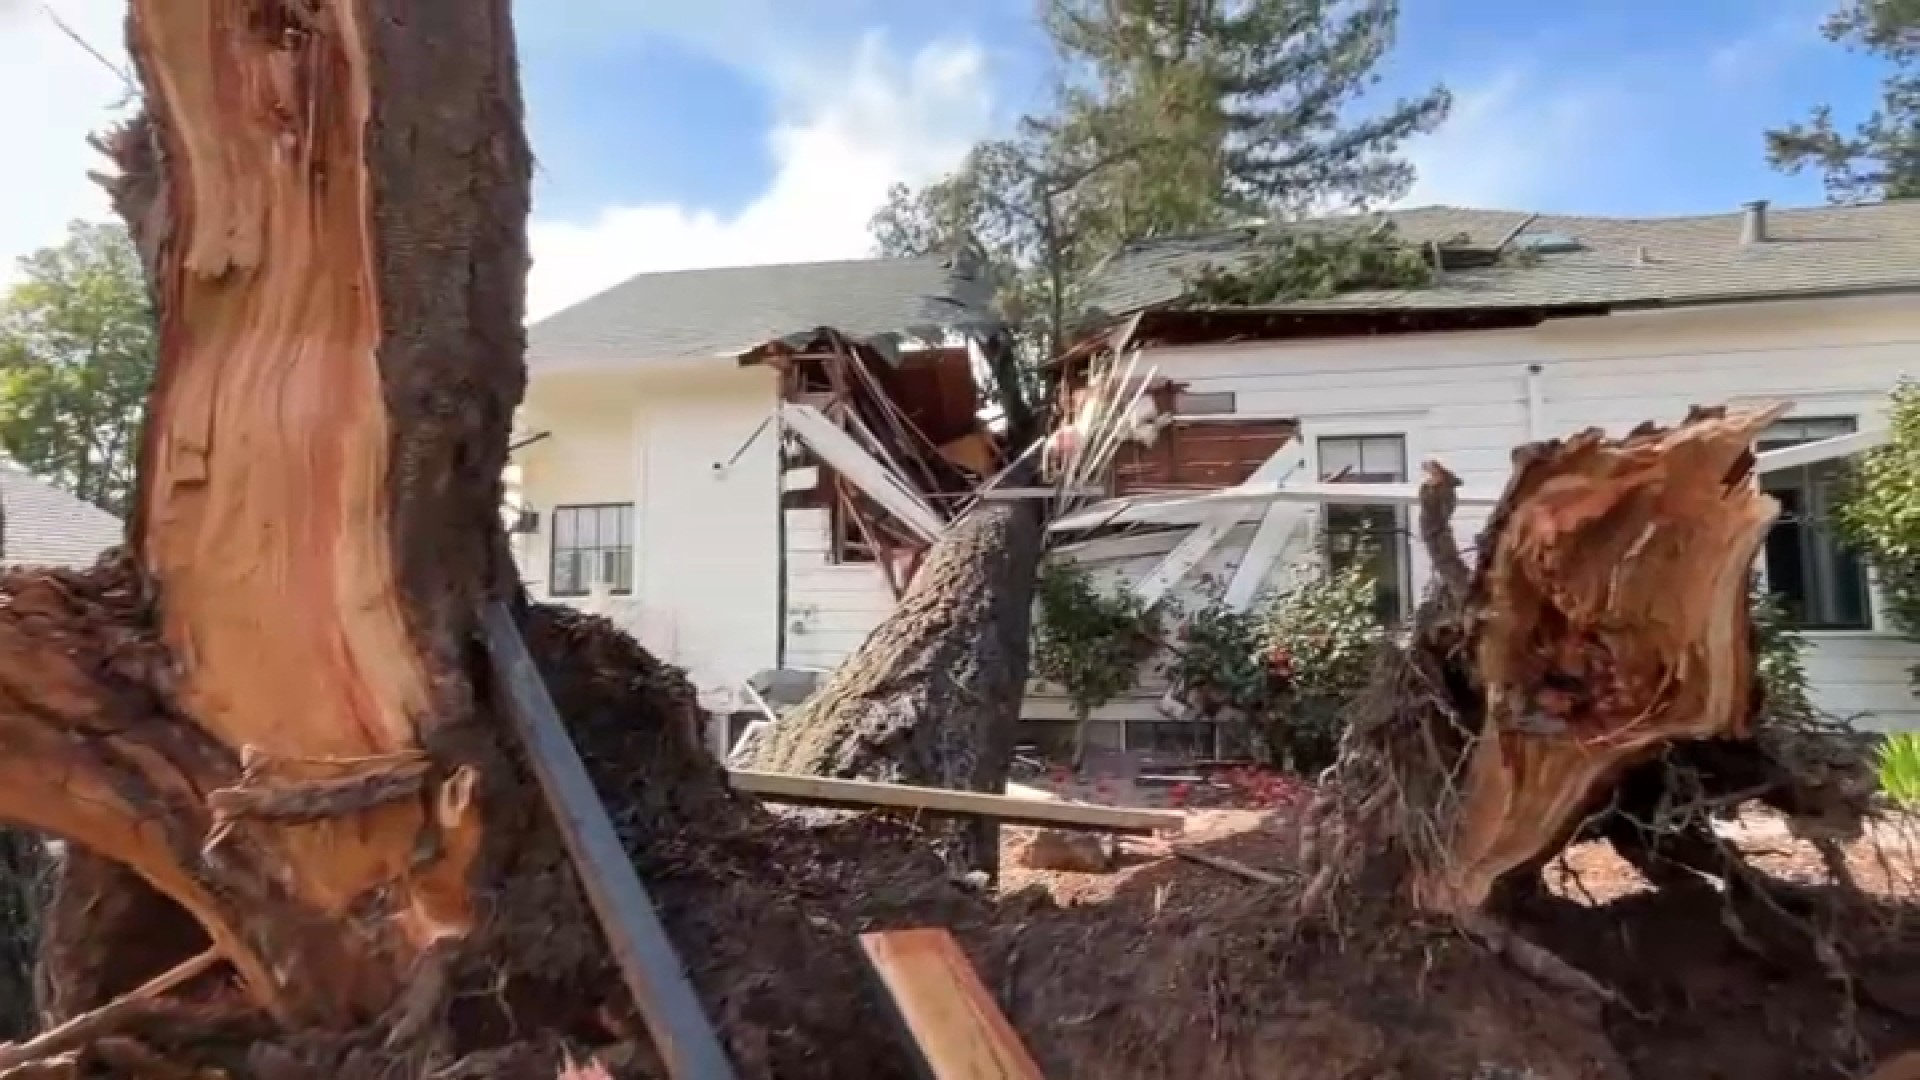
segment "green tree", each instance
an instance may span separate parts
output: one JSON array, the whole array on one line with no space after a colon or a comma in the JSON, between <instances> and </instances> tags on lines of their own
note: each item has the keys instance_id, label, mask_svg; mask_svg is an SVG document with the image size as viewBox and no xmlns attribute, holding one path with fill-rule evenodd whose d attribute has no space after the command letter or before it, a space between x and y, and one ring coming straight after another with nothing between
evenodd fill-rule
<instances>
[{"instance_id":1,"label":"green tree","mask_svg":"<svg viewBox=\"0 0 1920 1080\"><path fill-rule=\"evenodd\" d=\"M1839 510L1838 522L1843 536L1860 550L1873 567L1889 621L1904 635L1920 640L1920 383L1904 380L1890 395L1888 442L1862 455L1855 472L1851 490ZM1916 686L1920 688L1920 667L1912 672Z\"/></svg>"},{"instance_id":2,"label":"green tree","mask_svg":"<svg viewBox=\"0 0 1920 1080\"><path fill-rule=\"evenodd\" d=\"M1768 158L1775 167L1794 174L1809 166L1822 170L1831 200L1845 202L1920 196L1920 0L1849 0L1826 20L1823 30L1828 39L1878 58L1891 68L1882 84L1880 103L1849 132L1836 124L1831 105L1816 106L1806 122L1766 133Z\"/></svg>"},{"instance_id":3,"label":"green tree","mask_svg":"<svg viewBox=\"0 0 1920 1080\"><path fill-rule=\"evenodd\" d=\"M15 463L109 512L124 514L133 488L138 428L155 361L155 335L149 299L137 254L121 227L74 222L64 243L20 259L20 278L0 300L0 447Z\"/></svg>"},{"instance_id":4,"label":"green tree","mask_svg":"<svg viewBox=\"0 0 1920 1080\"><path fill-rule=\"evenodd\" d=\"M1024 119L1013 137L982 144L955 173L918 191L897 187L873 221L875 239L882 254L921 254L975 245L998 276L1000 310L1042 355L1056 353L1070 331L1090 270L1128 242L1255 218L1281 219L1315 211L1377 203L1405 193L1412 169L1396 152L1405 138L1438 126L1451 102L1444 89L1393 103L1375 115L1355 116L1356 102L1376 82L1375 69L1391 44L1398 11L1394 0L1047 0L1043 15L1065 76L1049 111Z\"/></svg>"}]
</instances>

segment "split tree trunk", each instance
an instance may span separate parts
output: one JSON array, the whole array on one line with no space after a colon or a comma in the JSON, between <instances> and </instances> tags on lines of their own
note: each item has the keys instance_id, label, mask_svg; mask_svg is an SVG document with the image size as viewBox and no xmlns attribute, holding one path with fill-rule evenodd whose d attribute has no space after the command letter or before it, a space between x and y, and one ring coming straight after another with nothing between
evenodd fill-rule
<instances>
[{"instance_id":1,"label":"split tree trunk","mask_svg":"<svg viewBox=\"0 0 1920 1080\"><path fill-rule=\"evenodd\" d=\"M1595 431L1518 450L1512 479L1479 542L1479 565L1469 571L1451 537L1453 476L1429 465L1421 532L1433 558L1438 584L1418 615L1410 647L1381 676L1356 714L1319 811L1318 877L1303 902L1316 905L1339 880L1368 866L1388 867L1424 909L1469 917L1485 907L1503 882L1521 880L1559 852L1629 770L1678 743L1749 739L1757 701L1747 586L1752 561L1777 508L1752 479L1752 439L1780 410L1698 410L1670 431L1647 425L1619 441Z\"/></svg>"},{"instance_id":2,"label":"split tree trunk","mask_svg":"<svg viewBox=\"0 0 1920 1080\"><path fill-rule=\"evenodd\" d=\"M1038 504L1026 501L986 502L954 525L932 549L895 609L809 700L740 748L733 764L745 769L873 780L985 792L1002 792L1008 775L1027 678L1032 595L1045 529ZM958 870L982 869L997 875L997 828L982 820L965 829L948 860Z\"/></svg>"},{"instance_id":3,"label":"split tree trunk","mask_svg":"<svg viewBox=\"0 0 1920 1080\"><path fill-rule=\"evenodd\" d=\"M0 818L64 837L86 850L66 877L108 881L122 867L150 889L122 906L151 911L158 896L189 915L253 1005L285 1025L345 1028L391 1010L421 966L472 931L479 916L469 875L488 840L486 793L500 767L480 729L471 647L478 605L514 587L498 511L509 417L523 390L521 314L528 173L507 0L133 0L128 39L146 94L146 115L110 140L122 171L111 185L146 260L159 324L159 354L127 551L88 574L12 571L0 620ZM159 954L183 960L200 942L181 939Z\"/></svg>"}]
</instances>

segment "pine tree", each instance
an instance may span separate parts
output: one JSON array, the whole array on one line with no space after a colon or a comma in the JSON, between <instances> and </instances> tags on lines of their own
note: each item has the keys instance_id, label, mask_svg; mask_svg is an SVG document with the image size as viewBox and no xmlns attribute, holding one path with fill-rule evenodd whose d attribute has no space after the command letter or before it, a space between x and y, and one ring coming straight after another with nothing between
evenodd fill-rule
<instances>
[{"instance_id":1,"label":"pine tree","mask_svg":"<svg viewBox=\"0 0 1920 1080\"><path fill-rule=\"evenodd\" d=\"M1810 166L1822 170L1830 198L1837 202L1873 201L1884 198L1920 197L1920 0L1851 0L1828 19L1823 30L1829 39L1884 61L1891 69L1882 84L1880 104L1848 134L1836 125L1831 105L1816 106L1807 122L1766 133L1769 160L1775 167L1794 174Z\"/></svg>"}]
</instances>

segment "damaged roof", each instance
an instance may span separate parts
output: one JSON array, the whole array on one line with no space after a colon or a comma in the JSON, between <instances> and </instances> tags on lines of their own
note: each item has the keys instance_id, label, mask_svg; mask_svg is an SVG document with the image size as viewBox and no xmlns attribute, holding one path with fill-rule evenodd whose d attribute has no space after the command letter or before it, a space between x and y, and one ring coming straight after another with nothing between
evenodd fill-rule
<instances>
[{"instance_id":1,"label":"damaged roof","mask_svg":"<svg viewBox=\"0 0 1920 1080\"><path fill-rule=\"evenodd\" d=\"M968 257L930 256L754 266L641 274L530 326L527 365L534 372L735 356L774 340L828 326L854 339L939 340L950 330L990 323L991 288L983 268Z\"/></svg>"},{"instance_id":2,"label":"damaged roof","mask_svg":"<svg viewBox=\"0 0 1920 1080\"><path fill-rule=\"evenodd\" d=\"M1484 267L1448 270L1426 287L1358 291L1280 306L1305 310L1531 308L1600 304L1621 307L1818 296L1920 287L1920 200L1897 200L1877 204L1764 210L1764 239L1745 244L1746 212L1667 218L1585 217L1437 206L1334 219L1287 228L1390 222L1403 241L1492 248L1506 241L1508 251L1529 252L1524 258ZM1209 264L1228 266L1256 251L1264 228L1249 227L1143 242L1117 253L1095 274L1090 305L1099 313L1115 317L1179 300L1190 277Z\"/></svg>"},{"instance_id":3,"label":"damaged roof","mask_svg":"<svg viewBox=\"0 0 1920 1080\"><path fill-rule=\"evenodd\" d=\"M11 462L0 461L0 504L4 510L4 536L0 540L0 565L49 565L79 567L91 566L106 549L121 544L125 530L120 520L97 507L35 477Z\"/></svg>"}]
</instances>

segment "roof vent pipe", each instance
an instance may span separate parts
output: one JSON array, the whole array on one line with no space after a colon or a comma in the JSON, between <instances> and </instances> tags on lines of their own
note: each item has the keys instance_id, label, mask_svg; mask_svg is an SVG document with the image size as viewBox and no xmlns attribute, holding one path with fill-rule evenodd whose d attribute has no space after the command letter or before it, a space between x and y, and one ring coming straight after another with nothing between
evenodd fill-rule
<instances>
[{"instance_id":1,"label":"roof vent pipe","mask_svg":"<svg viewBox=\"0 0 1920 1080\"><path fill-rule=\"evenodd\" d=\"M1746 247L1768 241L1767 220L1768 200L1756 200L1743 204L1741 244Z\"/></svg>"}]
</instances>

